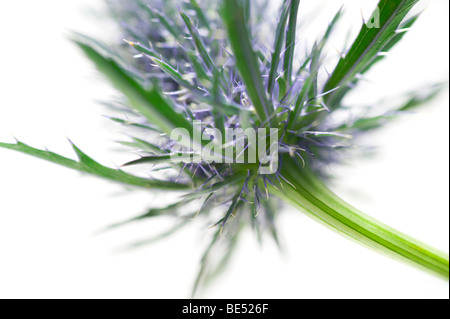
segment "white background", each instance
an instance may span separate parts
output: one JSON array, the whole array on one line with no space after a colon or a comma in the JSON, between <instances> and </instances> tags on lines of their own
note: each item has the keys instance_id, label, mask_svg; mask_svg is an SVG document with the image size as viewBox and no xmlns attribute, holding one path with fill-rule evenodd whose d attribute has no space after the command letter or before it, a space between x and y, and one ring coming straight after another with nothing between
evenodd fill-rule
<instances>
[{"instance_id":1,"label":"white background","mask_svg":"<svg viewBox=\"0 0 450 319\"><path fill-rule=\"evenodd\" d=\"M193 226L162 242L128 253L116 252L122 245L158 232L160 224L148 223L125 228L102 236L93 236L96 231L111 223L142 212L162 198L150 192L124 192L122 187L9 151L0 149L0 298L188 298L207 230ZM119 128L102 117L106 112L95 100L107 100L114 92L97 74L92 66L66 38L68 30L77 30L93 35L115 36L115 30L85 10L100 7L99 1L62 1L0 0L0 141L12 141L11 135L37 147L44 146L73 158L66 136L70 138L96 159L107 165L113 166L135 157L131 154L116 153L113 141L123 136ZM279 223L286 249L281 256L269 240L261 249L251 233L244 236L234 262L216 283L204 292L200 297L223 298L448 298L448 283L410 267L379 255L341 237L294 210L286 208ZM379 147L379 156L373 159L354 158L347 167L333 168L336 179L332 188L345 199L367 213L396 228L445 251L449 249L449 207L448 90L417 114L407 116L370 137L366 142ZM432 0L420 5L425 10L419 22L403 42L376 71L370 73L354 101L368 102L429 83L448 79L448 0ZM319 15L308 32L300 32L299 37L315 37L315 30L323 31L331 16L345 2L349 19L346 27L360 25L361 13L367 18L377 1L318 1L314 12L304 0L301 14L307 26L312 13ZM342 42L336 41L336 48L342 47Z\"/></svg>"}]
</instances>

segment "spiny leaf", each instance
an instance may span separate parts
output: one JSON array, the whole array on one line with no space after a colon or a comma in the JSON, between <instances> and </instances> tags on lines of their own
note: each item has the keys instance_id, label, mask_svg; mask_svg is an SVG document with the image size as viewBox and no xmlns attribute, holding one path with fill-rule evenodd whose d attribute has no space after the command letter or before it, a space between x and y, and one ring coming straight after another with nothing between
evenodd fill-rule
<instances>
[{"instance_id":1,"label":"spiny leaf","mask_svg":"<svg viewBox=\"0 0 450 319\"><path fill-rule=\"evenodd\" d=\"M114 117L106 117L111 120L113 120L112 121L123 125L130 126L147 130L154 132L160 132L154 128L153 128L150 126L145 124L137 123L130 121Z\"/></svg>"},{"instance_id":2,"label":"spiny leaf","mask_svg":"<svg viewBox=\"0 0 450 319\"><path fill-rule=\"evenodd\" d=\"M305 103L310 99L318 99L317 84L319 70L321 66L321 58L323 50L332 33L336 24L342 16L342 7L334 17L321 40L315 44L305 64L300 68L299 73L303 70L310 61L309 72L308 76L306 77L301 91L297 99L294 110L289 119L288 129L292 129L297 126L305 126L315 120L319 114L318 113L307 116L300 116L301 112L305 106Z\"/></svg>"},{"instance_id":3,"label":"spiny leaf","mask_svg":"<svg viewBox=\"0 0 450 319\"><path fill-rule=\"evenodd\" d=\"M332 108L336 108L343 97L343 93L347 85L354 81L358 74L367 70L367 68L384 48L393 40L397 33L396 33L403 20L408 13L419 0L380 0L376 9L371 19L379 19L379 27L375 26L371 27L364 23L361 30L347 55L340 60L325 86L324 91L329 91L335 88L339 87L340 89L333 92L325 98L326 104L330 104Z\"/></svg>"},{"instance_id":4,"label":"spiny leaf","mask_svg":"<svg viewBox=\"0 0 450 319\"><path fill-rule=\"evenodd\" d=\"M300 114L304 107L306 102L309 98L309 92L313 86L317 77L317 73L319 72L320 64L320 55L315 55L312 59L311 63L311 67L309 76L305 79L305 83L304 83L296 102L294 110L290 116L288 126L289 131L294 128L296 123L300 119Z\"/></svg>"},{"instance_id":5,"label":"spiny leaf","mask_svg":"<svg viewBox=\"0 0 450 319\"><path fill-rule=\"evenodd\" d=\"M207 271L205 272L202 280L205 285L208 285L210 281L214 279L224 271L230 262L233 255L236 251L236 248L239 243L239 239L242 232L243 227L241 226L229 238L227 238L225 242L222 242L222 244L226 244L225 250L218 259L219 260L215 261L213 267L208 267Z\"/></svg>"},{"instance_id":6,"label":"spiny leaf","mask_svg":"<svg viewBox=\"0 0 450 319\"><path fill-rule=\"evenodd\" d=\"M210 80L210 76L208 76L207 71L208 70L204 67L195 53L196 52L187 51L187 55L190 63L191 63L193 69L196 74L198 79L201 81L208 81Z\"/></svg>"},{"instance_id":7,"label":"spiny leaf","mask_svg":"<svg viewBox=\"0 0 450 319\"><path fill-rule=\"evenodd\" d=\"M149 89L145 89L112 60L101 55L93 48L81 42L75 42L95 64L100 71L128 98L132 106L140 113L147 118L149 122L160 128L162 132L169 134L176 128L184 128L191 132L192 126L181 114L176 112L173 104L162 96L159 89L153 85Z\"/></svg>"},{"instance_id":8,"label":"spiny leaf","mask_svg":"<svg viewBox=\"0 0 450 319\"><path fill-rule=\"evenodd\" d=\"M109 226L98 232L101 233L125 226L129 224L147 219L163 216L179 217L180 209L190 202L184 200L162 208L153 208L149 210L144 214L138 216Z\"/></svg>"},{"instance_id":9,"label":"spiny leaf","mask_svg":"<svg viewBox=\"0 0 450 319\"><path fill-rule=\"evenodd\" d=\"M148 56L156 58L159 58L158 54L151 49L145 46L138 42L134 42L124 39L124 42L128 43L131 46L140 52Z\"/></svg>"},{"instance_id":10,"label":"spiny leaf","mask_svg":"<svg viewBox=\"0 0 450 319\"><path fill-rule=\"evenodd\" d=\"M296 36L298 15L300 0L291 0L290 9L289 24L286 36L286 46L284 64L284 73L285 71L284 77L289 86L292 82L292 76L293 62L295 50Z\"/></svg>"},{"instance_id":11,"label":"spiny leaf","mask_svg":"<svg viewBox=\"0 0 450 319\"><path fill-rule=\"evenodd\" d=\"M151 5L146 5L150 12L160 23L174 38L178 40L182 40L183 33L179 27L175 25L170 22L169 21L166 16L157 10L149 6Z\"/></svg>"},{"instance_id":12,"label":"spiny leaf","mask_svg":"<svg viewBox=\"0 0 450 319\"><path fill-rule=\"evenodd\" d=\"M0 143L0 147L9 149L24 153L36 157L64 166L69 168L107 179L124 184L146 188L151 188L171 190L184 190L189 189L189 186L178 183L156 180L142 178L128 174L120 170L106 167L100 164L88 156L72 143L72 146L80 161L76 161L46 150L40 150L27 145L21 142L15 144Z\"/></svg>"},{"instance_id":13,"label":"spiny leaf","mask_svg":"<svg viewBox=\"0 0 450 319\"><path fill-rule=\"evenodd\" d=\"M274 51L272 55L271 67L269 76L268 85L268 93L271 97L275 86L275 81L278 75L277 73L281 57L282 47L284 42L287 22L289 14L290 4L289 6L290 0L285 0L284 4L281 11L281 15L279 21L276 32L274 48Z\"/></svg>"},{"instance_id":14,"label":"spiny leaf","mask_svg":"<svg viewBox=\"0 0 450 319\"><path fill-rule=\"evenodd\" d=\"M210 193L212 194L209 194L206 198L198 211L194 217L195 218L202 213L202 212L208 205L211 198L213 198L214 194L215 193Z\"/></svg>"},{"instance_id":15,"label":"spiny leaf","mask_svg":"<svg viewBox=\"0 0 450 319\"><path fill-rule=\"evenodd\" d=\"M328 132L310 131L306 131L301 134L302 135L306 136L323 137L335 137L348 139L352 139L352 136L337 132Z\"/></svg>"},{"instance_id":16,"label":"spiny leaf","mask_svg":"<svg viewBox=\"0 0 450 319\"><path fill-rule=\"evenodd\" d=\"M304 83L301 91L297 99L294 110L290 116L288 126L289 131L294 128L297 121L299 120L301 112L310 96L310 90L312 89L315 82L316 81L320 66L321 50L320 48L316 49L315 47L313 54L310 68L310 72Z\"/></svg>"},{"instance_id":17,"label":"spiny leaf","mask_svg":"<svg viewBox=\"0 0 450 319\"><path fill-rule=\"evenodd\" d=\"M371 67L385 58L387 53L399 43L408 32L409 30L415 23L419 17L419 15L416 15L401 24L398 29L399 31L392 38L382 49L380 53L366 68L361 74L363 74L367 72Z\"/></svg>"},{"instance_id":18,"label":"spiny leaf","mask_svg":"<svg viewBox=\"0 0 450 319\"><path fill-rule=\"evenodd\" d=\"M97 49L99 53L114 59L116 61L121 65L128 65L129 63L122 56L100 41L86 35L77 32L73 32L72 37L77 39L82 42L88 44L92 47Z\"/></svg>"},{"instance_id":19,"label":"spiny leaf","mask_svg":"<svg viewBox=\"0 0 450 319\"><path fill-rule=\"evenodd\" d=\"M296 101L294 109L289 118L288 129L290 130L298 126L304 126L306 122L311 122L318 116L301 116L301 113L305 106L306 102L310 99L316 99L318 94L317 89L318 75L321 65L321 60L322 52L335 26L342 15L342 9L337 12L325 33L325 34L319 42L315 44L310 55L300 69L299 74L304 70L310 61L309 71L308 76L304 79L304 83Z\"/></svg>"},{"instance_id":20,"label":"spiny leaf","mask_svg":"<svg viewBox=\"0 0 450 319\"><path fill-rule=\"evenodd\" d=\"M182 218L181 221L176 224L172 227L160 234L150 238L135 242L123 248L122 251L127 251L140 248L147 245L151 244L166 238L172 235L182 228L189 224L192 220L188 218Z\"/></svg>"},{"instance_id":21,"label":"spiny leaf","mask_svg":"<svg viewBox=\"0 0 450 319\"><path fill-rule=\"evenodd\" d=\"M444 86L443 84L438 84L431 87L425 90L418 90L415 92L410 94L407 102L384 114L376 116L369 117L365 117L357 119L351 123L345 124L336 129L340 130L350 130L367 131L377 129L390 122L391 121L396 119L404 112L412 111L418 107L422 106L434 99L442 90Z\"/></svg>"},{"instance_id":22,"label":"spiny leaf","mask_svg":"<svg viewBox=\"0 0 450 319\"><path fill-rule=\"evenodd\" d=\"M187 16L185 12L181 11L180 12L181 16L186 25L193 40L196 48L199 54L208 68L210 70L214 72L212 73L218 72L217 68L206 47L201 37L196 28L193 24L191 19Z\"/></svg>"},{"instance_id":23,"label":"spiny leaf","mask_svg":"<svg viewBox=\"0 0 450 319\"><path fill-rule=\"evenodd\" d=\"M183 196L183 198L188 199L193 199L216 192L228 186L233 186L237 184L241 183L246 179L245 176L239 175L234 175L224 179L224 180L216 183L211 186L201 190L197 190L191 193L189 193Z\"/></svg>"},{"instance_id":24,"label":"spiny leaf","mask_svg":"<svg viewBox=\"0 0 450 319\"><path fill-rule=\"evenodd\" d=\"M152 58L152 60L161 70L167 74L176 82L181 86L190 90L193 92L197 91L197 88L187 80L185 76L183 75L169 64L161 60L156 58Z\"/></svg>"},{"instance_id":25,"label":"spiny leaf","mask_svg":"<svg viewBox=\"0 0 450 319\"><path fill-rule=\"evenodd\" d=\"M155 145L141 139L137 138L133 138L133 142L119 142L119 144L130 147L133 147L143 151L155 154L161 154L166 153L168 152L159 147Z\"/></svg>"},{"instance_id":26,"label":"spiny leaf","mask_svg":"<svg viewBox=\"0 0 450 319\"><path fill-rule=\"evenodd\" d=\"M273 202L271 201L265 201L263 204L266 213L266 217L269 228L269 230L275 243L278 247L282 251L282 247L275 223L276 215L276 211L274 207L273 206Z\"/></svg>"},{"instance_id":27,"label":"spiny leaf","mask_svg":"<svg viewBox=\"0 0 450 319\"><path fill-rule=\"evenodd\" d=\"M221 225L222 229L224 228L228 220L235 212L239 205L240 201L240 194L238 194L233 200L225 216L221 222L222 226Z\"/></svg>"},{"instance_id":28,"label":"spiny leaf","mask_svg":"<svg viewBox=\"0 0 450 319\"><path fill-rule=\"evenodd\" d=\"M245 22L245 18L244 9L238 0L224 0L222 8L223 19L226 27L231 45L235 58L235 62L241 76L246 87L249 96L254 106L259 118L263 124L274 123L275 120L273 116L274 111L272 106L269 104L262 80L262 76L259 67L257 58L252 46L250 33Z\"/></svg>"},{"instance_id":29,"label":"spiny leaf","mask_svg":"<svg viewBox=\"0 0 450 319\"><path fill-rule=\"evenodd\" d=\"M402 25L397 29L402 31L397 33L396 33L390 41L385 45L377 56L366 66L364 70L358 74L363 75L366 73L376 64L380 62L386 58L388 52L398 44L408 32L408 31L414 24L418 20L419 15L417 15L400 24ZM350 84L345 87L339 88L341 92L336 92L340 97L344 96L355 87L360 80L360 77L356 77Z\"/></svg>"},{"instance_id":30,"label":"spiny leaf","mask_svg":"<svg viewBox=\"0 0 450 319\"><path fill-rule=\"evenodd\" d=\"M203 27L207 28L210 32L211 30L210 24L209 22L207 16L206 18L206 14L202 8L198 3L197 0L190 0L190 5L192 8L196 13L196 15L199 21L200 26Z\"/></svg>"},{"instance_id":31,"label":"spiny leaf","mask_svg":"<svg viewBox=\"0 0 450 319\"><path fill-rule=\"evenodd\" d=\"M214 118L215 128L219 130L220 131L222 135L222 139L221 143L224 143L224 139L226 135L225 128L225 117L223 113L223 112L218 111L216 107L212 112ZM213 79L213 84L212 93L211 91L212 98L215 102L215 104L219 104L220 98L220 88L219 77L216 73Z\"/></svg>"},{"instance_id":32,"label":"spiny leaf","mask_svg":"<svg viewBox=\"0 0 450 319\"><path fill-rule=\"evenodd\" d=\"M191 143L190 139L194 134L194 128L191 122L186 119L183 115L175 111L175 106L171 100L165 98L155 83L146 89L125 72L125 71L112 60L102 56L94 49L87 45L80 42L75 42L96 65L99 70L129 99L131 106L135 109L163 132L169 135L175 129L185 129L188 134L182 141L186 142L186 147L192 147L196 150L200 149L202 145L196 145L195 143Z\"/></svg>"},{"instance_id":33,"label":"spiny leaf","mask_svg":"<svg viewBox=\"0 0 450 319\"><path fill-rule=\"evenodd\" d=\"M129 162L121 166L123 166L123 167L135 165L146 164L153 164L168 163L172 163L174 158L176 157L176 161L180 161L191 162L192 160L192 154L180 154L182 155L174 154L166 154L168 155L146 156L141 158L137 160Z\"/></svg>"},{"instance_id":34,"label":"spiny leaf","mask_svg":"<svg viewBox=\"0 0 450 319\"><path fill-rule=\"evenodd\" d=\"M207 269L210 254L213 249L217 244L218 241L220 237L220 230L214 234L214 235L210 243L204 252L201 259L200 263L201 263L195 282L193 286L192 295L193 297L197 292L198 288L199 288L201 283L205 276Z\"/></svg>"},{"instance_id":35,"label":"spiny leaf","mask_svg":"<svg viewBox=\"0 0 450 319\"><path fill-rule=\"evenodd\" d=\"M231 102L225 102L218 94L215 99L210 99L212 97L204 96L204 92L199 91L195 86L185 79L185 76L166 62L154 57L154 53L151 54L152 60L163 72L167 74L176 82L183 87L190 90L190 94L194 94L198 100L214 107L217 111L225 114L229 116L232 116L241 111L249 111L242 108L241 106ZM191 54L188 50L187 52L189 57L198 75L200 74L202 79L207 80L211 80L209 76L203 71L203 67L196 61L196 57ZM149 48L137 43L125 41L143 53L150 55L147 53L153 52ZM214 77L215 81L219 81L219 72L217 72Z\"/></svg>"},{"instance_id":36,"label":"spiny leaf","mask_svg":"<svg viewBox=\"0 0 450 319\"><path fill-rule=\"evenodd\" d=\"M149 55L154 63L165 73L181 86L190 90L189 94L194 94L198 100L214 107L217 111L225 114L231 116L235 115L237 111L243 110L241 106L234 103L225 103L221 97L217 95L215 99L210 99L212 97L204 96L204 92L198 91L200 90L184 78L186 77L168 63L154 57L155 53L150 49L138 43L127 41L125 41L143 53ZM211 80L204 70L202 66L196 61L196 57L192 55L189 51L187 51L190 61L193 65L197 74L204 80ZM214 76L214 81L220 81L219 72L217 71Z\"/></svg>"}]
</instances>

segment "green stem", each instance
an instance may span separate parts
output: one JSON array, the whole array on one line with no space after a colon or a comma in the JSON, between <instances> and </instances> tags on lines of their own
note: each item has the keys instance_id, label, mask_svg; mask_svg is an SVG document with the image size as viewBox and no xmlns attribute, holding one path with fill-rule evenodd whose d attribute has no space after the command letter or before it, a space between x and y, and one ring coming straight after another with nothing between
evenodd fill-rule
<instances>
[{"instance_id":1,"label":"green stem","mask_svg":"<svg viewBox=\"0 0 450 319\"><path fill-rule=\"evenodd\" d=\"M419 267L448 280L449 276L449 255L439 251L401 233L362 213L345 202L333 193L316 177L310 172L304 169L300 169L294 161L290 160L284 162L282 174L296 187L285 185L284 189L275 192L293 206L300 209L313 218L332 229L356 241L377 251Z\"/></svg>"}]
</instances>

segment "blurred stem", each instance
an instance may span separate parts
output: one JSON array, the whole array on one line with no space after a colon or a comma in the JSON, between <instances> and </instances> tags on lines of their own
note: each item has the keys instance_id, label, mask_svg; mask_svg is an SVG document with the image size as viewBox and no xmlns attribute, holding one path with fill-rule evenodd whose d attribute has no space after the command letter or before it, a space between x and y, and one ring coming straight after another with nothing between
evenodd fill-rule
<instances>
[{"instance_id":1,"label":"blurred stem","mask_svg":"<svg viewBox=\"0 0 450 319\"><path fill-rule=\"evenodd\" d=\"M284 163L282 173L296 188L285 184L284 189L272 190L279 196L314 219L337 232L358 242L376 251L419 267L448 280L449 276L449 255L439 251L401 233L362 213L342 200L332 192L315 176L309 171L299 167L293 160L287 158Z\"/></svg>"}]
</instances>

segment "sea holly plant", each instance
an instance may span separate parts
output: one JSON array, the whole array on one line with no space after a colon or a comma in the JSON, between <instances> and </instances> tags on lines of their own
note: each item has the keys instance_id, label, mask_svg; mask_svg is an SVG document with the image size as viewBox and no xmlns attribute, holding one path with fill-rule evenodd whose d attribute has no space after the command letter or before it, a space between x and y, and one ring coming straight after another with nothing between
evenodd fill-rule
<instances>
[{"instance_id":1,"label":"sea holly plant","mask_svg":"<svg viewBox=\"0 0 450 319\"><path fill-rule=\"evenodd\" d=\"M40 150L18 141L14 144L0 143L1 147L25 153L83 172L126 185L157 191L172 192L174 201L165 207L154 208L132 219L113 225L109 229L144 220L167 216L174 218L174 227L153 239L163 238L194 222L202 222L212 238L201 260L201 266L194 287L194 292L222 269L239 241L239 236L246 227L251 227L259 239L268 234L278 243L277 216L286 204L291 205L329 228L372 249L402 260L447 279L449 275L449 260L448 255L407 236L362 213L331 192L326 185L325 166L349 155L359 136L370 133L401 115L422 105L438 93L441 85L417 89L406 97L405 102L379 113L358 112L359 105L346 105L346 96L358 88L358 82L402 39L418 18L410 12L419 0L380 0L371 18L363 24L358 36L328 75L324 67L326 46L342 16L342 10L338 12L305 56L298 57L298 21L301 17L301 0L283 0L278 13L278 19L272 35L264 37L257 36L266 25L268 1L232 0L208 1L108 0L110 15L119 22L126 40L108 46L84 35L74 34L72 39L105 77L121 92L122 98L108 104L125 117L112 116L111 120L124 126L132 138L119 144L139 152L141 157L118 168L109 168L97 162L72 143L78 160L69 159L47 150ZM141 171L148 175L132 175L130 167L135 167L133 172ZM381 109L377 104L372 110Z\"/></svg>"}]
</instances>

